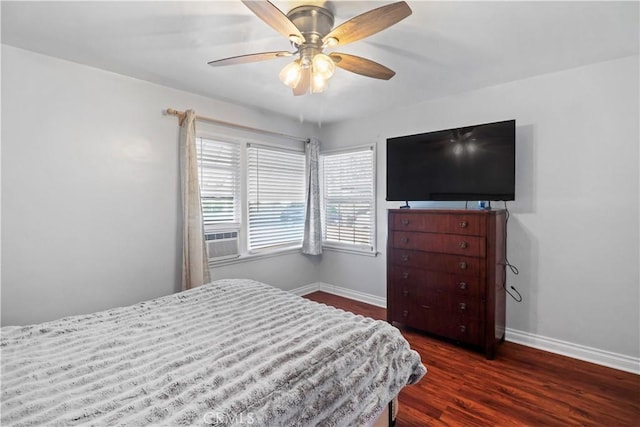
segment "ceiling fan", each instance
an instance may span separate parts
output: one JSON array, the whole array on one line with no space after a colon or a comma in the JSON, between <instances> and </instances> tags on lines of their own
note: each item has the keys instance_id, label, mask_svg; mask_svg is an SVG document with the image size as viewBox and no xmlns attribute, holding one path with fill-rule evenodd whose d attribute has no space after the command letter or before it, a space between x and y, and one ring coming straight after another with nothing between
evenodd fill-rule
<instances>
[{"instance_id":1,"label":"ceiling fan","mask_svg":"<svg viewBox=\"0 0 640 427\"><path fill-rule=\"evenodd\" d=\"M387 80L395 75L394 71L374 61L353 55L335 52L327 54L323 53L324 49L343 45L366 38L395 24L410 15L412 11L404 0L371 10L355 17L334 28L334 14L330 8L314 5L297 6L285 14L267 0L241 0L257 16L277 31L289 39L295 51L275 51L236 56L212 61L207 64L214 66L241 64L285 57L298 56L295 60L283 68L279 75L284 84L292 88L295 96L324 91L336 67L368 77Z\"/></svg>"}]
</instances>

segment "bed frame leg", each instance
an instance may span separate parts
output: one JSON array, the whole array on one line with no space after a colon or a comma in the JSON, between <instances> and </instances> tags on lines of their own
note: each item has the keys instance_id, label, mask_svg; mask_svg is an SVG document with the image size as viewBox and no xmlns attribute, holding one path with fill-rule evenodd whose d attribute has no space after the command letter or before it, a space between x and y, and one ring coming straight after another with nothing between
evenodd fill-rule
<instances>
[{"instance_id":1,"label":"bed frame leg","mask_svg":"<svg viewBox=\"0 0 640 427\"><path fill-rule=\"evenodd\" d=\"M390 427L394 427L395 425L395 420L393 417L393 398L388 404L388 426Z\"/></svg>"}]
</instances>

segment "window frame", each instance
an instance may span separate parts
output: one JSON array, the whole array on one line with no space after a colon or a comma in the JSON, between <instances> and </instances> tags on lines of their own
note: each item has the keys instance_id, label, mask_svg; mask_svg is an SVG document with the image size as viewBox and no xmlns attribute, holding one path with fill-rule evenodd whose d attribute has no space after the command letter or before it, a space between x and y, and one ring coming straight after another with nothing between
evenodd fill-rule
<instances>
[{"instance_id":1,"label":"window frame","mask_svg":"<svg viewBox=\"0 0 640 427\"><path fill-rule=\"evenodd\" d=\"M245 220L247 253L250 254L256 254L267 253L280 250L293 249L301 249L304 235L304 205L306 202L306 176L307 178L304 150L300 150L290 149L286 147L276 146L261 143L247 142L244 147L246 160L245 183L246 197L243 202L243 206L246 210L246 222ZM303 180L301 185L302 189L302 202L303 206L302 215L302 226L303 228L299 243L292 244L288 243L276 244L265 247L250 248L250 214L249 177L250 173L249 166L249 152L250 148L266 150L273 152L283 152L289 154L299 154L301 157L303 172Z\"/></svg>"},{"instance_id":2,"label":"window frame","mask_svg":"<svg viewBox=\"0 0 640 427\"><path fill-rule=\"evenodd\" d=\"M242 192L243 188L242 164L243 160L242 145L237 141L233 141L226 138L213 137L210 135L198 134L196 137L196 145L198 145L198 140L204 140L226 144L234 144L238 145L238 166L240 169L237 173L236 195L234 193L235 215L235 221L223 222L215 224L209 223L205 223L204 216L204 212L202 213L203 219L203 226L205 233L231 229L239 230L242 222L243 210L242 202L243 198ZM202 201L203 197L201 183L202 172L199 170L198 176L199 182L199 187L201 203L201 209L204 207ZM201 149L196 146L197 163L200 163L200 157L199 153Z\"/></svg>"},{"instance_id":3,"label":"window frame","mask_svg":"<svg viewBox=\"0 0 640 427\"><path fill-rule=\"evenodd\" d=\"M304 155L306 142L302 141L294 141L282 140L276 137L265 134L258 137L248 136L241 132L228 132L214 126L212 129L198 129L195 137L221 142L238 144L240 151L240 170L239 174L240 200L240 216L238 224L229 223L229 229L237 225L238 233L238 256L229 258L222 258L208 262L210 268L221 267L227 265L251 261L260 258L265 258L292 253L299 253L302 247L302 240L297 245L269 247L249 252L249 235L248 176L248 149L250 145L260 146L272 149L293 152L298 152ZM204 227L204 233L213 232L225 228L227 224ZM304 186L307 187L305 171L305 179Z\"/></svg>"},{"instance_id":4,"label":"window frame","mask_svg":"<svg viewBox=\"0 0 640 427\"><path fill-rule=\"evenodd\" d=\"M371 144L361 145L320 152L320 176L321 198L322 232L322 243L323 249L332 251L349 253L368 256L377 256L377 184L377 143L369 143ZM371 166L372 177L371 188L372 190L370 224L370 236L371 240L370 245L361 245L352 243L329 241L325 239L326 217L326 206L325 169L324 160L326 156L338 155L365 151L371 149Z\"/></svg>"}]
</instances>

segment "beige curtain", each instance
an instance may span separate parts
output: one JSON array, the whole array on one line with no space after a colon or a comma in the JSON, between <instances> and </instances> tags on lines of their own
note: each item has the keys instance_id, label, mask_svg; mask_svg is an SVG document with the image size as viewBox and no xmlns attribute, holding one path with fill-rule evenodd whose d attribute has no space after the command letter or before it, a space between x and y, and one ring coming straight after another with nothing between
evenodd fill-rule
<instances>
[{"instance_id":1,"label":"beige curtain","mask_svg":"<svg viewBox=\"0 0 640 427\"><path fill-rule=\"evenodd\" d=\"M207 253L204 238L204 230L203 226L195 141L196 135L195 123L196 115L193 110L187 110L181 124L179 144L180 148L180 163L181 185L183 216L183 239L182 290L190 289L210 282L210 276Z\"/></svg>"},{"instance_id":2,"label":"beige curtain","mask_svg":"<svg viewBox=\"0 0 640 427\"><path fill-rule=\"evenodd\" d=\"M319 177L319 159L320 143L317 137L312 137L306 145L305 150L307 178L307 194L304 231L302 249L302 253L312 255L318 255L322 254L322 240L320 200Z\"/></svg>"}]
</instances>

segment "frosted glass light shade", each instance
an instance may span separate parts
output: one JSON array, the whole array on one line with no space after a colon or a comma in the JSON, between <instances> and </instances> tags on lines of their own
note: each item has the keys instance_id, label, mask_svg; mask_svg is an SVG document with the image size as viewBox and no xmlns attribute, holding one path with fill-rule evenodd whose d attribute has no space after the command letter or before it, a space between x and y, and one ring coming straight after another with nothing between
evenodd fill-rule
<instances>
[{"instance_id":1,"label":"frosted glass light shade","mask_svg":"<svg viewBox=\"0 0 640 427\"><path fill-rule=\"evenodd\" d=\"M311 93L320 93L324 91L327 87L327 80L320 75L314 72L312 75L311 82Z\"/></svg>"},{"instance_id":2,"label":"frosted glass light shade","mask_svg":"<svg viewBox=\"0 0 640 427\"><path fill-rule=\"evenodd\" d=\"M312 64L314 76L315 75L321 76L324 80L328 80L333 74L335 70L335 64L329 56L325 54L317 54L313 57Z\"/></svg>"},{"instance_id":3,"label":"frosted glass light shade","mask_svg":"<svg viewBox=\"0 0 640 427\"><path fill-rule=\"evenodd\" d=\"M324 42L323 47L333 47L338 45L338 39L334 37L330 37Z\"/></svg>"},{"instance_id":4,"label":"frosted glass light shade","mask_svg":"<svg viewBox=\"0 0 640 427\"><path fill-rule=\"evenodd\" d=\"M300 81L302 73L301 67L299 61L294 61L283 68L279 74L280 80L286 85L291 88L295 88Z\"/></svg>"}]
</instances>

